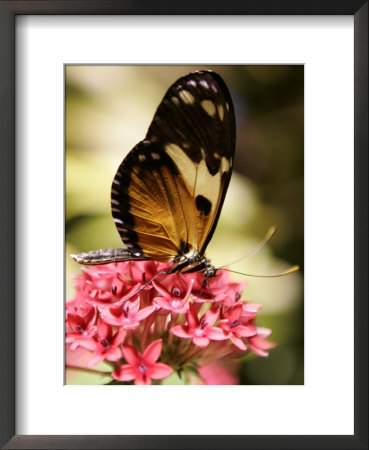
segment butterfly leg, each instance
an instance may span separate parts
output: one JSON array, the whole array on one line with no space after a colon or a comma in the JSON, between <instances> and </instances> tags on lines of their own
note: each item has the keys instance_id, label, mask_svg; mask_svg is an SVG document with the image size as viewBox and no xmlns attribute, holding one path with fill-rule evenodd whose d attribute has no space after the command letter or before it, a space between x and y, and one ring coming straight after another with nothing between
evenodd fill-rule
<instances>
[{"instance_id":1,"label":"butterfly leg","mask_svg":"<svg viewBox=\"0 0 369 450\"><path fill-rule=\"evenodd\" d=\"M210 293L212 299L219 309L220 311L221 307L216 300L212 292L210 284L209 279L215 276L216 274L216 270L213 266L209 266L208 264L208 260L204 258L205 270L204 274L206 278L205 279L203 283L202 288L204 288L206 284Z\"/></svg>"},{"instance_id":2,"label":"butterfly leg","mask_svg":"<svg viewBox=\"0 0 369 450\"><path fill-rule=\"evenodd\" d=\"M124 302L128 300L136 295L143 290L149 285L156 279L160 276L165 274L169 274L170 272L163 270L159 272L147 282L142 285L137 291L124 298Z\"/></svg>"}]
</instances>

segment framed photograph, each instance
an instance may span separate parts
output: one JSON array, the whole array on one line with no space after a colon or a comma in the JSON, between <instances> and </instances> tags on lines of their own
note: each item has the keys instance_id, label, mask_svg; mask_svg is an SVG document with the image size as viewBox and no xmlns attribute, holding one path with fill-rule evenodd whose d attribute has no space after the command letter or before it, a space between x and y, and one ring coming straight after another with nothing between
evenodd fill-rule
<instances>
[{"instance_id":1,"label":"framed photograph","mask_svg":"<svg viewBox=\"0 0 369 450\"><path fill-rule=\"evenodd\" d=\"M338 448L367 448L367 178L367 84L367 2L280 2L200 4L159 2L153 4L117 2L1 1L1 58L2 222L2 323L1 444L6 448Z\"/></svg>"},{"instance_id":2,"label":"framed photograph","mask_svg":"<svg viewBox=\"0 0 369 450\"><path fill-rule=\"evenodd\" d=\"M67 65L65 69L66 99L66 251L67 321L66 384L101 383L153 383L146 373L131 380L132 373L120 351L121 345L125 353L133 347L137 357L151 344L161 348L159 364L166 364L155 384L264 384L303 384L303 204L303 113L304 65L226 65L222 66L164 65ZM163 123L141 143L135 142L151 121L150 130ZM276 332L268 339L276 320L278 330L289 330L288 337ZM218 213L222 196L226 198L216 227L214 218ZM110 146L111 156L103 143L113 138L118 140ZM201 242L209 243L205 261L200 255L205 254ZM101 119L105 125L91 127L91 123ZM265 100L255 95L255 91L265 91ZM106 250L82 253L95 246ZM128 244L129 254L122 247L121 239ZM147 365L143 359L138 367L143 370ZM135 257L139 247L146 254ZM120 206L128 202L130 206L121 211ZM277 256L269 245L277 245ZM272 347L276 350L273 357L268 357ZM123 187L122 173L129 187ZM255 149L265 147L264 155ZM231 178L230 163L235 168ZM117 132L111 130L114 122Z\"/></svg>"}]
</instances>

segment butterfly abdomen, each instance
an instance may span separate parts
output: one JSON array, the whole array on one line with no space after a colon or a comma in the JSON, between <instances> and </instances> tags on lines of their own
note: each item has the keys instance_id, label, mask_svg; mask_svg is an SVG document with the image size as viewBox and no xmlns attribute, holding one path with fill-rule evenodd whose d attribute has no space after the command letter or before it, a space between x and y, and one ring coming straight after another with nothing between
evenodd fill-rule
<instances>
[{"instance_id":1,"label":"butterfly abdomen","mask_svg":"<svg viewBox=\"0 0 369 450\"><path fill-rule=\"evenodd\" d=\"M108 249L93 250L87 253L73 254L72 257L75 261L81 264L88 265L96 265L109 263L116 262L120 262L130 260L144 260L148 259L141 254L137 253L135 254L127 249L123 248L112 248Z\"/></svg>"}]
</instances>

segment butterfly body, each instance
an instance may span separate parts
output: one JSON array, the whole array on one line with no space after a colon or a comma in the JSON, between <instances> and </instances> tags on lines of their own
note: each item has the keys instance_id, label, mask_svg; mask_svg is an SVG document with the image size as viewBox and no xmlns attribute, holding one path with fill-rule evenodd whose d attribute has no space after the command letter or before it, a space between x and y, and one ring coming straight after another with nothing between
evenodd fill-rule
<instances>
[{"instance_id":1,"label":"butterfly body","mask_svg":"<svg viewBox=\"0 0 369 450\"><path fill-rule=\"evenodd\" d=\"M215 230L231 176L235 146L235 121L232 100L224 82L218 74L210 71L200 71L186 75L175 82L168 90L158 108L145 138L130 151L119 167L113 180L111 194L111 208L114 222L126 248L98 250L73 256L76 261L82 264L101 264L132 260L153 260L173 263L171 272L184 272L203 271L207 278L214 276L216 271L205 256L205 250Z\"/></svg>"},{"instance_id":2,"label":"butterfly body","mask_svg":"<svg viewBox=\"0 0 369 450\"><path fill-rule=\"evenodd\" d=\"M112 248L108 249L103 249L91 251L87 253L83 253L72 255L76 262L86 265L98 265L110 263L114 263L128 261L138 261L151 260L141 255L132 253L130 250L122 248ZM207 278L211 278L216 275L216 271L215 267L211 265L209 259L203 256L201 256L197 253L189 257L185 255L183 256L178 256L174 259L173 264L169 272L170 273L178 272L187 273L200 271L204 271L204 273Z\"/></svg>"}]
</instances>

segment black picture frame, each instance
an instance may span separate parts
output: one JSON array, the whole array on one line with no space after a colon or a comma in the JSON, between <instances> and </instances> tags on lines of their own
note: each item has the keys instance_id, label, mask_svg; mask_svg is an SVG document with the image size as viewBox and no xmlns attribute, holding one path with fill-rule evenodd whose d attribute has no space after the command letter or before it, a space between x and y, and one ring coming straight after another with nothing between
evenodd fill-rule
<instances>
[{"instance_id":1,"label":"black picture frame","mask_svg":"<svg viewBox=\"0 0 369 450\"><path fill-rule=\"evenodd\" d=\"M6 449L37 448L68 448L83 449L108 448L173 449L218 448L237 449L368 449L368 443L368 125L368 1L358 0L167 0L148 1L144 0L60 0L24 1L0 1L0 247L1 251L0 266L0 350L0 444ZM15 435L15 299L17 283L22 280L15 280L15 229L16 225L15 204L15 22L16 16L29 14L116 14L129 15L136 14L157 15L161 14L252 15L350 15L354 16L355 68L354 110L355 192L355 232L354 249L355 255L354 316L355 320L354 407L354 435L322 436L253 436L249 435L231 436L91 436L26 436Z\"/></svg>"}]
</instances>

